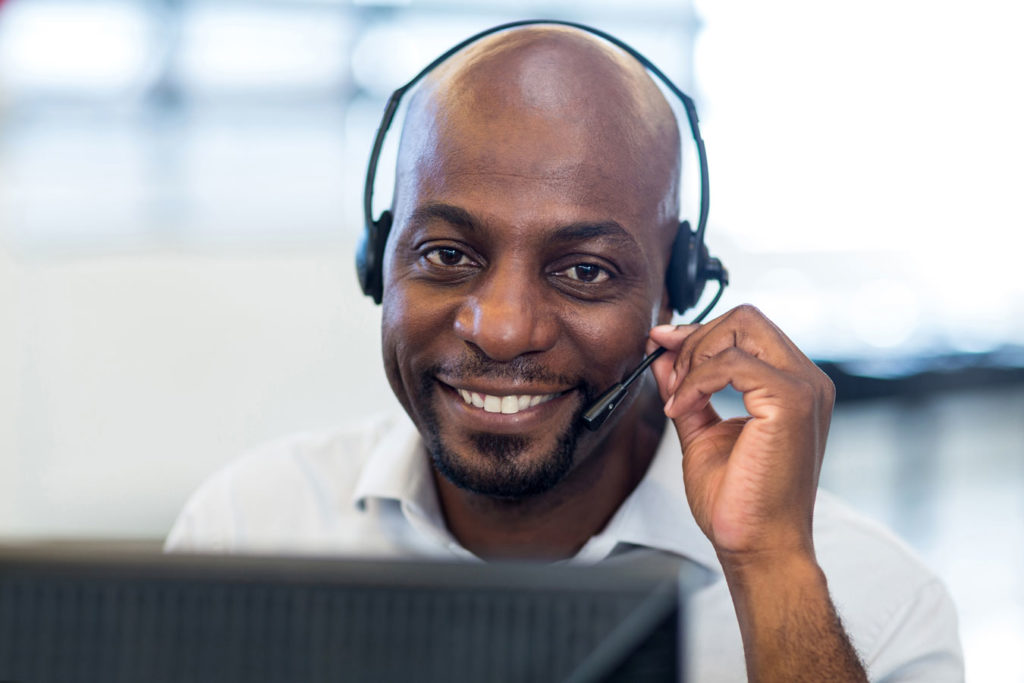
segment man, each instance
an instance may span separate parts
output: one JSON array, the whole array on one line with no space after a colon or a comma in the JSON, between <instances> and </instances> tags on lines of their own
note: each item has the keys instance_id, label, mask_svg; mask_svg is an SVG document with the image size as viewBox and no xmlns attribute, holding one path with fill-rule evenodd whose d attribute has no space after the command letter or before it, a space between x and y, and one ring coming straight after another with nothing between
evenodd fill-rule
<instances>
[{"instance_id":1,"label":"man","mask_svg":"<svg viewBox=\"0 0 1024 683\"><path fill-rule=\"evenodd\" d=\"M672 327L664 277L678 222L679 134L674 115L657 87L636 60L582 32L566 28L534 27L498 33L471 46L433 72L411 100L400 146L392 228L385 255L382 340L386 375L416 430L392 422L279 444L228 469L197 492L168 539L169 549L257 550L595 561L644 549L690 557L722 577L694 601L694 680L867 680L961 680L962 672L954 611L945 590L897 542L816 491L834 395L830 381L770 322L752 307L740 307L703 326ZM669 350L598 432L584 431L579 420L584 407L658 345ZM741 392L750 418L721 421L708 397L729 385Z\"/></svg>"}]
</instances>

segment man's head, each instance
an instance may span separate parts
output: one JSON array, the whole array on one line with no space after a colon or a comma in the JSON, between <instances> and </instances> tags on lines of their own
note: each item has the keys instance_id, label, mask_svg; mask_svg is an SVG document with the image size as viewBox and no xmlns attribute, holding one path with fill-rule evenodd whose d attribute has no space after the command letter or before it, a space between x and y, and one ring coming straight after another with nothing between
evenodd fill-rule
<instances>
[{"instance_id":1,"label":"man's head","mask_svg":"<svg viewBox=\"0 0 1024 683\"><path fill-rule=\"evenodd\" d=\"M673 113L656 85L632 57L583 32L559 27L531 27L495 34L469 47L431 74L412 99L402 136L393 208L395 219L385 254L383 340L385 366L393 390L423 434L437 468L455 484L490 496L520 498L551 489L614 434L622 437L638 419L637 410L623 407L600 435L581 435L579 415L594 395L616 381L641 357L650 324L669 317L663 279L678 220L679 132Z\"/></svg>"}]
</instances>

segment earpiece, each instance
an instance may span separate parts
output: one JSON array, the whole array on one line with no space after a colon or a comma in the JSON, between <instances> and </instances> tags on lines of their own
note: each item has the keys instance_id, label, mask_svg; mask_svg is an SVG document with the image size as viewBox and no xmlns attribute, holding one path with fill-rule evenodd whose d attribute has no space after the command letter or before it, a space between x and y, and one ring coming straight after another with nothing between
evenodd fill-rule
<instances>
[{"instance_id":1,"label":"earpiece","mask_svg":"<svg viewBox=\"0 0 1024 683\"><path fill-rule=\"evenodd\" d=\"M666 285L672 309L676 311L686 311L694 305L703 291L705 280L700 277L701 261L706 260L707 252L703 245L698 243L688 221L681 221L672 248L672 253L666 275Z\"/></svg>"},{"instance_id":2,"label":"earpiece","mask_svg":"<svg viewBox=\"0 0 1024 683\"><path fill-rule=\"evenodd\" d=\"M691 228L688 221L681 221L672 248L672 253L666 275L666 285L672 309L680 313L697 306L708 280L728 284L728 275L720 260L710 256L704 243Z\"/></svg>"},{"instance_id":3,"label":"earpiece","mask_svg":"<svg viewBox=\"0 0 1024 683\"><path fill-rule=\"evenodd\" d=\"M379 305L383 294L383 262L385 247L392 225L393 217L390 211L384 211L376 221L372 214L372 200L377 166L386 134L392 124L402 97L436 67L467 46L496 32L527 25L557 25L571 27L599 37L615 45L636 59L680 100L684 108L692 137L695 143L701 179L700 211L697 228L692 230L688 221L681 221L674 242L666 277L666 285L672 309L680 313L694 307L700 299L707 281L715 279L720 285L713 300L693 322L700 322L716 304L728 282L728 273L718 259L710 257L704 243L709 205L709 177L704 143L700 133L694 101L679 89L667 76L644 56L626 43L605 32L579 23L557 20L526 20L502 24L470 36L435 59L390 97L376 135L368 165L363 200L365 231L356 252L356 269L362 291ZM665 349L660 349L648 357L623 381L610 389L586 411L582 419L590 429L597 429L620 402L629 386Z\"/></svg>"},{"instance_id":4,"label":"earpiece","mask_svg":"<svg viewBox=\"0 0 1024 683\"><path fill-rule=\"evenodd\" d=\"M383 261L386 242L389 235L392 223L392 213L386 210L381 214L380 218L369 223L361 239L356 251L356 269L360 285L364 294L373 298L375 304L380 304L382 300L383 288Z\"/></svg>"}]
</instances>

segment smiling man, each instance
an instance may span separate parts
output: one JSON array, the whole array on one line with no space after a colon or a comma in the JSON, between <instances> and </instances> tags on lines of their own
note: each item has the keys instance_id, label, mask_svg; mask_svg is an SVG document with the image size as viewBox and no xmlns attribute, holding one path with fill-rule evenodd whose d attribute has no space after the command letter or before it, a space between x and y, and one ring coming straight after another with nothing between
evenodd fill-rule
<instances>
[{"instance_id":1,"label":"smiling man","mask_svg":"<svg viewBox=\"0 0 1024 683\"><path fill-rule=\"evenodd\" d=\"M695 680L867 680L955 681L963 678L955 615L943 586L895 540L816 489L834 397L830 381L770 322L752 307L740 307L705 325L673 327L664 277L678 224L679 131L662 93L635 59L584 32L550 25L500 32L465 49L429 75L410 102L400 147L392 228L384 254L382 343L387 376L408 417L282 442L240 461L207 483L190 501L167 541L171 549L595 561L646 551L687 558L706 566L721 579L694 600L692 674ZM580 418L586 406L659 344L669 349L599 431L586 431ZM742 393L749 418L722 421L710 405L709 396L730 385Z\"/></svg>"},{"instance_id":2,"label":"smiling man","mask_svg":"<svg viewBox=\"0 0 1024 683\"><path fill-rule=\"evenodd\" d=\"M597 435L584 431L579 418L585 406L605 388L621 379L641 356L652 323L670 318L663 295L665 266L678 223L679 138L673 112L637 61L569 32L547 30L509 35L475 45L433 74L412 100L402 137L394 202L395 224L385 259L383 344L386 369L394 391L423 435L438 474L435 479L449 526L466 547L481 556L569 557L607 521L644 474L663 432L662 403L651 380ZM538 534L532 521L563 519L551 533ZM580 107L591 100L603 103L599 108Z\"/></svg>"}]
</instances>

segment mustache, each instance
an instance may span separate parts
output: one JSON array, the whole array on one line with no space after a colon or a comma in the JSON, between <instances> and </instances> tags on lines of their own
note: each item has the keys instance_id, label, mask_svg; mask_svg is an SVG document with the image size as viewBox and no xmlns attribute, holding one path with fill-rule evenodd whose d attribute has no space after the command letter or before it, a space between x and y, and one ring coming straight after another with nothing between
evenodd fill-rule
<instances>
[{"instance_id":1,"label":"mustache","mask_svg":"<svg viewBox=\"0 0 1024 683\"><path fill-rule=\"evenodd\" d=\"M440 375L457 380L477 378L499 379L517 382L536 382L571 387L582 387L588 394L591 386L581 377L562 374L552 371L534 359L527 356L520 356L508 361L496 361L478 353L474 355L457 358L439 363L428 369L426 375L432 377Z\"/></svg>"}]
</instances>

